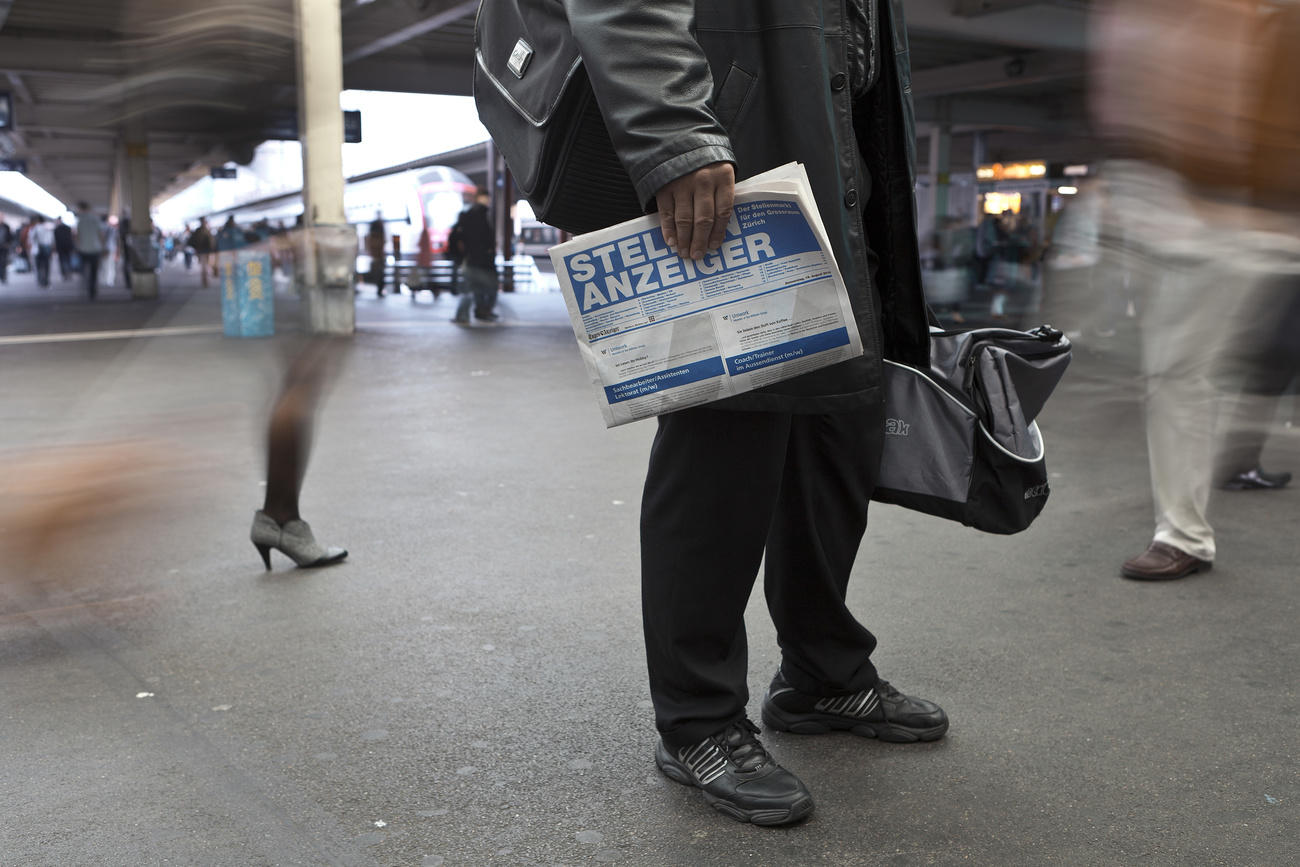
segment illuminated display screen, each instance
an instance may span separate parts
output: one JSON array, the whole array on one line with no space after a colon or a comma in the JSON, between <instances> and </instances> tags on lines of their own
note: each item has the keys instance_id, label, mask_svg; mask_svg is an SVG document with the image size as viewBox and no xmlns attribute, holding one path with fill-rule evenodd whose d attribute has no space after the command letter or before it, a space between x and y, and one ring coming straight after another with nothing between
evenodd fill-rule
<instances>
[{"instance_id":1,"label":"illuminated display screen","mask_svg":"<svg viewBox=\"0 0 1300 867\"><path fill-rule=\"evenodd\" d=\"M978 167L976 174L979 180L1025 180L1041 178L1047 176L1047 167L1045 163L1018 163L1008 164L996 163L991 165Z\"/></svg>"},{"instance_id":2,"label":"illuminated display screen","mask_svg":"<svg viewBox=\"0 0 1300 867\"><path fill-rule=\"evenodd\" d=\"M1008 212L1019 214L1021 209L1021 194L1017 192L1009 193L989 192L984 195L984 213L996 215Z\"/></svg>"}]
</instances>

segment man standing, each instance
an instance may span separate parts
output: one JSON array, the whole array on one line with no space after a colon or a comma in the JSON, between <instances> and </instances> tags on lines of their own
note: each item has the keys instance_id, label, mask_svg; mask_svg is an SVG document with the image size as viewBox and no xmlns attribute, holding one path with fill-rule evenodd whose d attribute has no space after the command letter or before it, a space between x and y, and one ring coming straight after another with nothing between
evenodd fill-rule
<instances>
[{"instance_id":1,"label":"man standing","mask_svg":"<svg viewBox=\"0 0 1300 867\"><path fill-rule=\"evenodd\" d=\"M456 244L458 249L448 251L454 259L460 259L464 282L454 322L458 324L468 324L471 304L473 304L475 320L487 322L497 321L499 317L494 311L498 289L496 266L496 244L488 210L489 196L485 193L479 192L473 205L461 213L449 236L449 245Z\"/></svg>"},{"instance_id":2,"label":"man standing","mask_svg":"<svg viewBox=\"0 0 1300 867\"><path fill-rule=\"evenodd\" d=\"M655 762L671 779L703 790L707 802L734 819L765 825L794 823L811 813L814 801L804 784L769 755L747 716L747 648L743 615L760 562L765 561L765 591L783 658L762 705L766 727L810 735L839 729L894 742L930 741L945 734L948 718L936 704L902 694L880 678L870 658L877 641L846 607L846 591L879 470L884 433L882 358L928 365L928 316L921 289L913 187L914 142L908 53L900 0L725 0L700 4L692 0L565 0L562 4L613 143L644 207L659 211L666 240L680 255L698 258L721 243L731 211L734 181L795 160L804 163L848 290L865 353L854 359L710 405L661 416L650 456L641 513L643 615L651 695L660 736Z\"/></svg>"},{"instance_id":3,"label":"man standing","mask_svg":"<svg viewBox=\"0 0 1300 867\"><path fill-rule=\"evenodd\" d=\"M79 211L76 234L76 243L85 275L88 298L94 301L97 295L100 261L105 249L105 231L101 220L91 209L88 203L82 201L78 206Z\"/></svg>"}]
</instances>

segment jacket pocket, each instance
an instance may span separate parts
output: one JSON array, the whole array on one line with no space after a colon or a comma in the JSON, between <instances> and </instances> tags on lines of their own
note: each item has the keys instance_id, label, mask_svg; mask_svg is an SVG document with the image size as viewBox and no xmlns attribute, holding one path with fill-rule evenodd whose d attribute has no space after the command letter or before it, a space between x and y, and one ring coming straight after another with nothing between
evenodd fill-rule
<instances>
[{"instance_id":1,"label":"jacket pocket","mask_svg":"<svg viewBox=\"0 0 1300 867\"><path fill-rule=\"evenodd\" d=\"M729 131L740 116L748 101L756 81L756 75L747 71L736 64L732 62L723 81L717 89L713 103L713 111L720 124Z\"/></svg>"}]
</instances>

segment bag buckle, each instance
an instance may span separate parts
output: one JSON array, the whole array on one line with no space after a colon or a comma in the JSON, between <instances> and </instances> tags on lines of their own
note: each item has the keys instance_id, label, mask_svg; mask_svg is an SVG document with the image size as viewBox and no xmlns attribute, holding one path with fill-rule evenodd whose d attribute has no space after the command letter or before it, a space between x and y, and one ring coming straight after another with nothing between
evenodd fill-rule
<instances>
[{"instance_id":1,"label":"bag buckle","mask_svg":"<svg viewBox=\"0 0 1300 867\"><path fill-rule=\"evenodd\" d=\"M1059 340L1064 336L1062 331L1055 328L1048 324L1044 324L1026 332L1041 340L1055 342Z\"/></svg>"},{"instance_id":2,"label":"bag buckle","mask_svg":"<svg viewBox=\"0 0 1300 867\"><path fill-rule=\"evenodd\" d=\"M519 79L523 78L534 52L525 39L520 38L515 45L507 64L509 71Z\"/></svg>"}]
</instances>

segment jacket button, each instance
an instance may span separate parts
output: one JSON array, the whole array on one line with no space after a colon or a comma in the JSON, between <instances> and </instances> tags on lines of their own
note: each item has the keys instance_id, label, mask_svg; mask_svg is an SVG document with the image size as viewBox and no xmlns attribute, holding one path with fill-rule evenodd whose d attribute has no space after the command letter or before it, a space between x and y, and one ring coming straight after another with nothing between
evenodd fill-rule
<instances>
[{"instance_id":1,"label":"jacket button","mask_svg":"<svg viewBox=\"0 0 1300 867\"><path fill-rule=\"evenodd\" d=\"M843 201L846 207L853 208L857 203L858 199L858 195L855 189L850 189L845 193Z\"/></svg>"},{"instance_id":2,"label":"jacket button","mask_svg":"<svg viewBox=\"0 0 1300 867\"><path fill-rule=\"evenodd\" d=\"M830 83L833 91L840 91L845 88L847 81L847 76L841 72L833 76Z\"/></svg>"}]
</instances>

